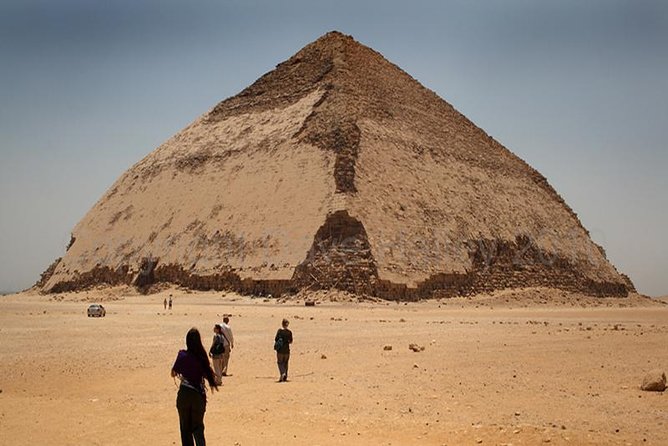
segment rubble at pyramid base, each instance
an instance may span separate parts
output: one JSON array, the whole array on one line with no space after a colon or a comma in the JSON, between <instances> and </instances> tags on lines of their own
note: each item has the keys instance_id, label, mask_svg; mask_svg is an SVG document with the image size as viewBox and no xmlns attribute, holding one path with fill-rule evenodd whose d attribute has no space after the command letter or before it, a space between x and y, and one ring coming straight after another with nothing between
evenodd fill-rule
<instances>
[{"instance_id":1,"label":"rubble at pyramid base","mask_svg":"<svg viewBox=\"0 0 668 446\"><path fill-rule=\"evenodd\" d=\"M368 295L388 300L409 301L424 299L475 295L499 290L540 286L601 297L625 297L635 289L627 284L611 282L596 282L559 269L539 268L532 268L510 271L505 268L491 268L487 271L473 272L465 274L447 273L435 275L413 287L380 279L373 284L354 282L354 276L348 275L353 279L348 281L352 286L325 286L314 283L302 289L297 281L290 279L260 280L248 278L243 279L234 273L213 274L205 276L189 273L176 265L162 265L154 270L154 280L139 288L145 292L149 292L152 285L164 283L201 291L234 291L243 294L278 297L286 293L293 294L303 289L313 290L336 289L362 295ZM100 267L80 275L74 280L57 283L49 292L54 293L80 291L101 285L115 286L120 285L135 285L136 275L128 272L129 268L124 266L116 270L105 267Z\"/></svg>"}]
</instances>

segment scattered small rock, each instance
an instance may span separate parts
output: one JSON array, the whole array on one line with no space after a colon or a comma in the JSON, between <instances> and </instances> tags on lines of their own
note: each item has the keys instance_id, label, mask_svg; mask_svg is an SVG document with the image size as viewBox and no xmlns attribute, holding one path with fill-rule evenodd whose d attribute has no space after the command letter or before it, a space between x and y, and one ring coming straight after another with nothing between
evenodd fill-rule
<instances>
[{"instance_id":1,"label":"scattered small rock","mask_svg":"<svg viewBox=\"0 0 668 446\"><path fill-rule=\"evenodd\" d=\"M324 354L322 354L321 357L321 359L327 359L327 356Z\"/></svg>"},{"instance_id":2,"label":"scattered small rock","mask_svg":"<svg viewBox=\"0 0 668 446\"><path fill-rule=\"evenodd\" d=\"M419 346L418 344L414 344L413 343L409 344L409 349L413 351L414 352L420 352L425 350L425 347L423 346Z\"/></svg>"},{"instance_id":3,"label":"scattered small rock","mask_svg":"<svg viewBox=\"0 0 668 446\"><path fill-rule=\"evenodd\" d=\"M393 345L385 345L383 348L384 351L391 351L393 347L391 346Z\"/></svg>"},{"instance_id":4,"label":"scattered small rock","mask_svg":"<svg viewBox=\"0 0 668 446\"><path fill-rule=\"evenodd\" d=\"M646 391L652 391L663 392L666 388L666 377L665 372L659 369L653 369L646 374L644 378L641 386L641 390Z\"/></svg>"}]
</instances>

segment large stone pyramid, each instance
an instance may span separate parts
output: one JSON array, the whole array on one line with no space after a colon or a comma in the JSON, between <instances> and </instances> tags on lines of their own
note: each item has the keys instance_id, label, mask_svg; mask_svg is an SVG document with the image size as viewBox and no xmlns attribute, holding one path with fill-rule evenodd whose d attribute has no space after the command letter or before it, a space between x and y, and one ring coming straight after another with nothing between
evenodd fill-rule
<instances>
[{"instance_id":1,"label":"large stone pyramid","mask_svg":"<svg viewBox=\"0 0 668 446\"><path fill-rule=\"evenodd\" d=\"M162 281L196 289L225 289L272 295L303 289L336 288L393 299L459 295L512 287L547 286L599 295L625 296L634 286L612 266L575 215L543 177L431 91L371 49L338 32L331 32L310 44L236 96L223 101L124 173L74 229L66 254L44 273L40 284L45 291L73 290L101 284L133 284L144 289Z\"/></svg>"}]
</instances>

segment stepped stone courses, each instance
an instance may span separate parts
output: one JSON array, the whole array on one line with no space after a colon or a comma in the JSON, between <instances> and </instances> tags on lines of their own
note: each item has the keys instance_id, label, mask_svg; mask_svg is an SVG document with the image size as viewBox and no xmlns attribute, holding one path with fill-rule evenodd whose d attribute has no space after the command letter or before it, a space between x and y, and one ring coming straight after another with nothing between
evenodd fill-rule
<instances>
[{"instance_id":1,"label":"stepped stone courses","mask_svg":"<svg viewBox=\"0 0 668 446\"><path fill-rule=\"evenodd\" d=\"M155 283L167 282L195 289L228 289L248 293L278 295L299 290L334 288L392 299L410 300L435 296L466 295L512 287L547 286L602 296L624 296L634 288L629 279L617 272L571 210L542 176L441 99L374 51L335 31L313 42L234 97L220 103L123 174L75 228L67 252L44 273L37 286L51 292L80 289L101 284L132 284L147 291Z\"/></svg>"}]
</instances>

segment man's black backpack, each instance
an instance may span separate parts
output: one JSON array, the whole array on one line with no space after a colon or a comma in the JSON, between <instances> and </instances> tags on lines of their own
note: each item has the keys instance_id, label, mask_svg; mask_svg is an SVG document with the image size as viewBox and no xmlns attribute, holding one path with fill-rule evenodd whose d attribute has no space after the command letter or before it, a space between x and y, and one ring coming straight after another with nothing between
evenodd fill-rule
<instances>
[{"instance_id":1,"label":"man's black backpack","mask_svg":"<svg viewBox=\"0 0 668 446\"><path fill-rule=\"evenodd\" d=\"M210 351L209 353L213 356L221 355L221 354L225 353L225 348L224 343L221 336L217 336L217 342L216 342L211 346Z\"/></svg>"},{"instance_id":2,"label":"man's black backpack","mask_svg":"<svg viewBox=\"0 0 668 446\"><path fill-rule=\"evenodd\" d=\"M274 350L277 351L281 350L282 349L284 344L284 340L282 336L278 336L278 337L275 341L274 346Z\"/></svg>"}]
</instances>

